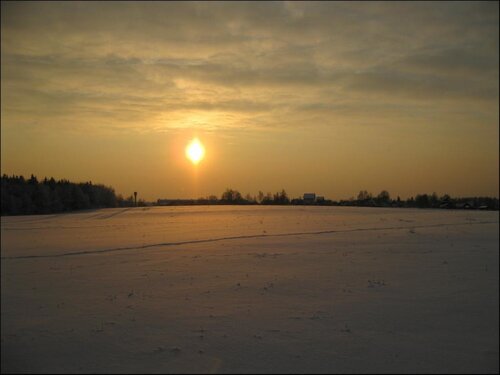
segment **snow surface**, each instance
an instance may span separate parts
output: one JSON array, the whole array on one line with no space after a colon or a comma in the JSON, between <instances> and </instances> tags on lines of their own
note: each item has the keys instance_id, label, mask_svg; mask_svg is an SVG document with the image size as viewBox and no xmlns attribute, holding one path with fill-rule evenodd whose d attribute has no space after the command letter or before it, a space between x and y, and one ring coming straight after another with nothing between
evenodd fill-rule
<instances>
[{"instance_id":1,"label":"snow surface","mask_svg":"<svg viewBox=\"0 0 500 375\"><path fill-rule=\"evenodd\" d=\"M2 372L252 373L337 373L384 372L499 373L499 237L499 212L335 207L190 206L95 210L61 215L1 217L1 368Z\"/></svg>"}]
</instances>

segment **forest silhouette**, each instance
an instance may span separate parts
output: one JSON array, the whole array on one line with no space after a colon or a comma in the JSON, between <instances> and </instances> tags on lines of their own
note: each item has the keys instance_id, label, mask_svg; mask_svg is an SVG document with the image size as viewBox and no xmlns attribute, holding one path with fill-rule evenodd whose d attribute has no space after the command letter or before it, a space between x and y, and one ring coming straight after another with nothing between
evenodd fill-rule
<instances>
[{"instance_id":1,"label":"forest silhouette","mask_svg":"<svg viewBox=\"0 0 500 375\"><path fill-rule=\"evenodd\" d=\"M22 215L58 213L89 209L154 205L166 206L185 205L301 205L334 206L389 207L460 209L476 209L499 210L499 199L488 197L471 197L453 198L446 194L439 197L436 193L428 194L418 194L403 201L400 197L393 199L388 191L384 190L375 196L365 190L361 190L355 198L337 201L321 198L312 201L301 198L290 198L284 189L273 194L269 192L265 194L260 190L256 197L249 194L244 196L237 190L227 188L222 194L220 199L214 194L205 198L191 199L159 199L154 203L148 203L141 199L137 200L131 195L125 199L121 194L117 195L112 187L101 184L94 184L90 181L77 183L64 179L58 180L45 178L40 181L33 175L27 180L22 176L8 176L4 174L1 178L1 215Z\"/></svg>"}]
</instances>

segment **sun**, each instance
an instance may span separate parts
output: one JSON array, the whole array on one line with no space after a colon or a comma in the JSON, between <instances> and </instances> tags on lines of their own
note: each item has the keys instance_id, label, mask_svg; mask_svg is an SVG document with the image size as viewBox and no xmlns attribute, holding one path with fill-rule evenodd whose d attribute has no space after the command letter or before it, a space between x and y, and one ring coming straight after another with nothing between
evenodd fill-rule
<instances>
[{"instance_id":1,"label":"sun","mask_svg":"<svg viewBox=\"0 0 500 375\"><path fill-rule=\"evenodd\" d=\"M186 156L192 163L196 165L197 164L204 158L205 150L203 144L196 138L194 138L187 146L185 151L186 155Z\"/></svg>"}]
</instances>

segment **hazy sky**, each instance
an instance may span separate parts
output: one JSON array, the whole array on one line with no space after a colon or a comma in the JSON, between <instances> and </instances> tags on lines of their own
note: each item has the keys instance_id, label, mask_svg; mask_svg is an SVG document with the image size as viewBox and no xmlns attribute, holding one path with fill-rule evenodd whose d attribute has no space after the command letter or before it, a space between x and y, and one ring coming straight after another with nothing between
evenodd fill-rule
<instances>
[{"instance_id":1,"label":"hazy sky","mask_svg":"<svg viewBox=\"0 0 500 375\"><path fill-rule=\"evenodd\" d=\"M384 188L394 197L434 191L439 194L499 196L499 2L316 2L22 2L1 3L1 173L45 176L103 183L128 196L134 191L147 200L218 195L228 186L252 194L285 188L293 198L309 191L334 199L348 198L365 189L377 195ZM207 154L196 168L185 158L184 147L195 135L204 143Z\"/></svg>"}]
</instances>

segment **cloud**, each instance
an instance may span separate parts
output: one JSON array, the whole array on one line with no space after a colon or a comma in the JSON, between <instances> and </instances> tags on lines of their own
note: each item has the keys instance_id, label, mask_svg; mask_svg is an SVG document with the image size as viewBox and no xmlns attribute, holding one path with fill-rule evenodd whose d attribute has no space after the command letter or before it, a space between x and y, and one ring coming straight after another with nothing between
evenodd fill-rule
<instances>
[{"instance_id":1,"label":"cloud","mask_svg":"<svg viewBox=\"0 0 500 375\"><path fill-rule=\"evenodd\" d=\"M293 129L313 119L319 123L349 123L369 121L376 112L380 118L403 118L416 113L425 118L437 112L444 115L461 110L485 119L498 110L498 36L498 3L483 2L433 3L249 2L224 3L212 2L122 2L115 3L72 2L3 2L2 7L2 126L14 126L18 123L35 122L41 126L77 129L110 129L163 131L202 117L218 121L217 125L208 125L208 120L194 121L195 126L285 128Z\"/></svg>"},{"instance_id":2,"label":"cloud","mask_svg":"<svg viewBox=\"0 0 500 375\"><path fill-rule=\"evenodd\" d=\"M498 76L499 59L498 55L494 55L485 51L464 47L465 48L445 49L440 49L422 52L406 56L399 61L398 66L404 69L416 72L425 73L432 73L446 76L455 75L466 78L471 75L480 76L485 76L489 77L496 74Z\"/></svg>"}]
</instances>

